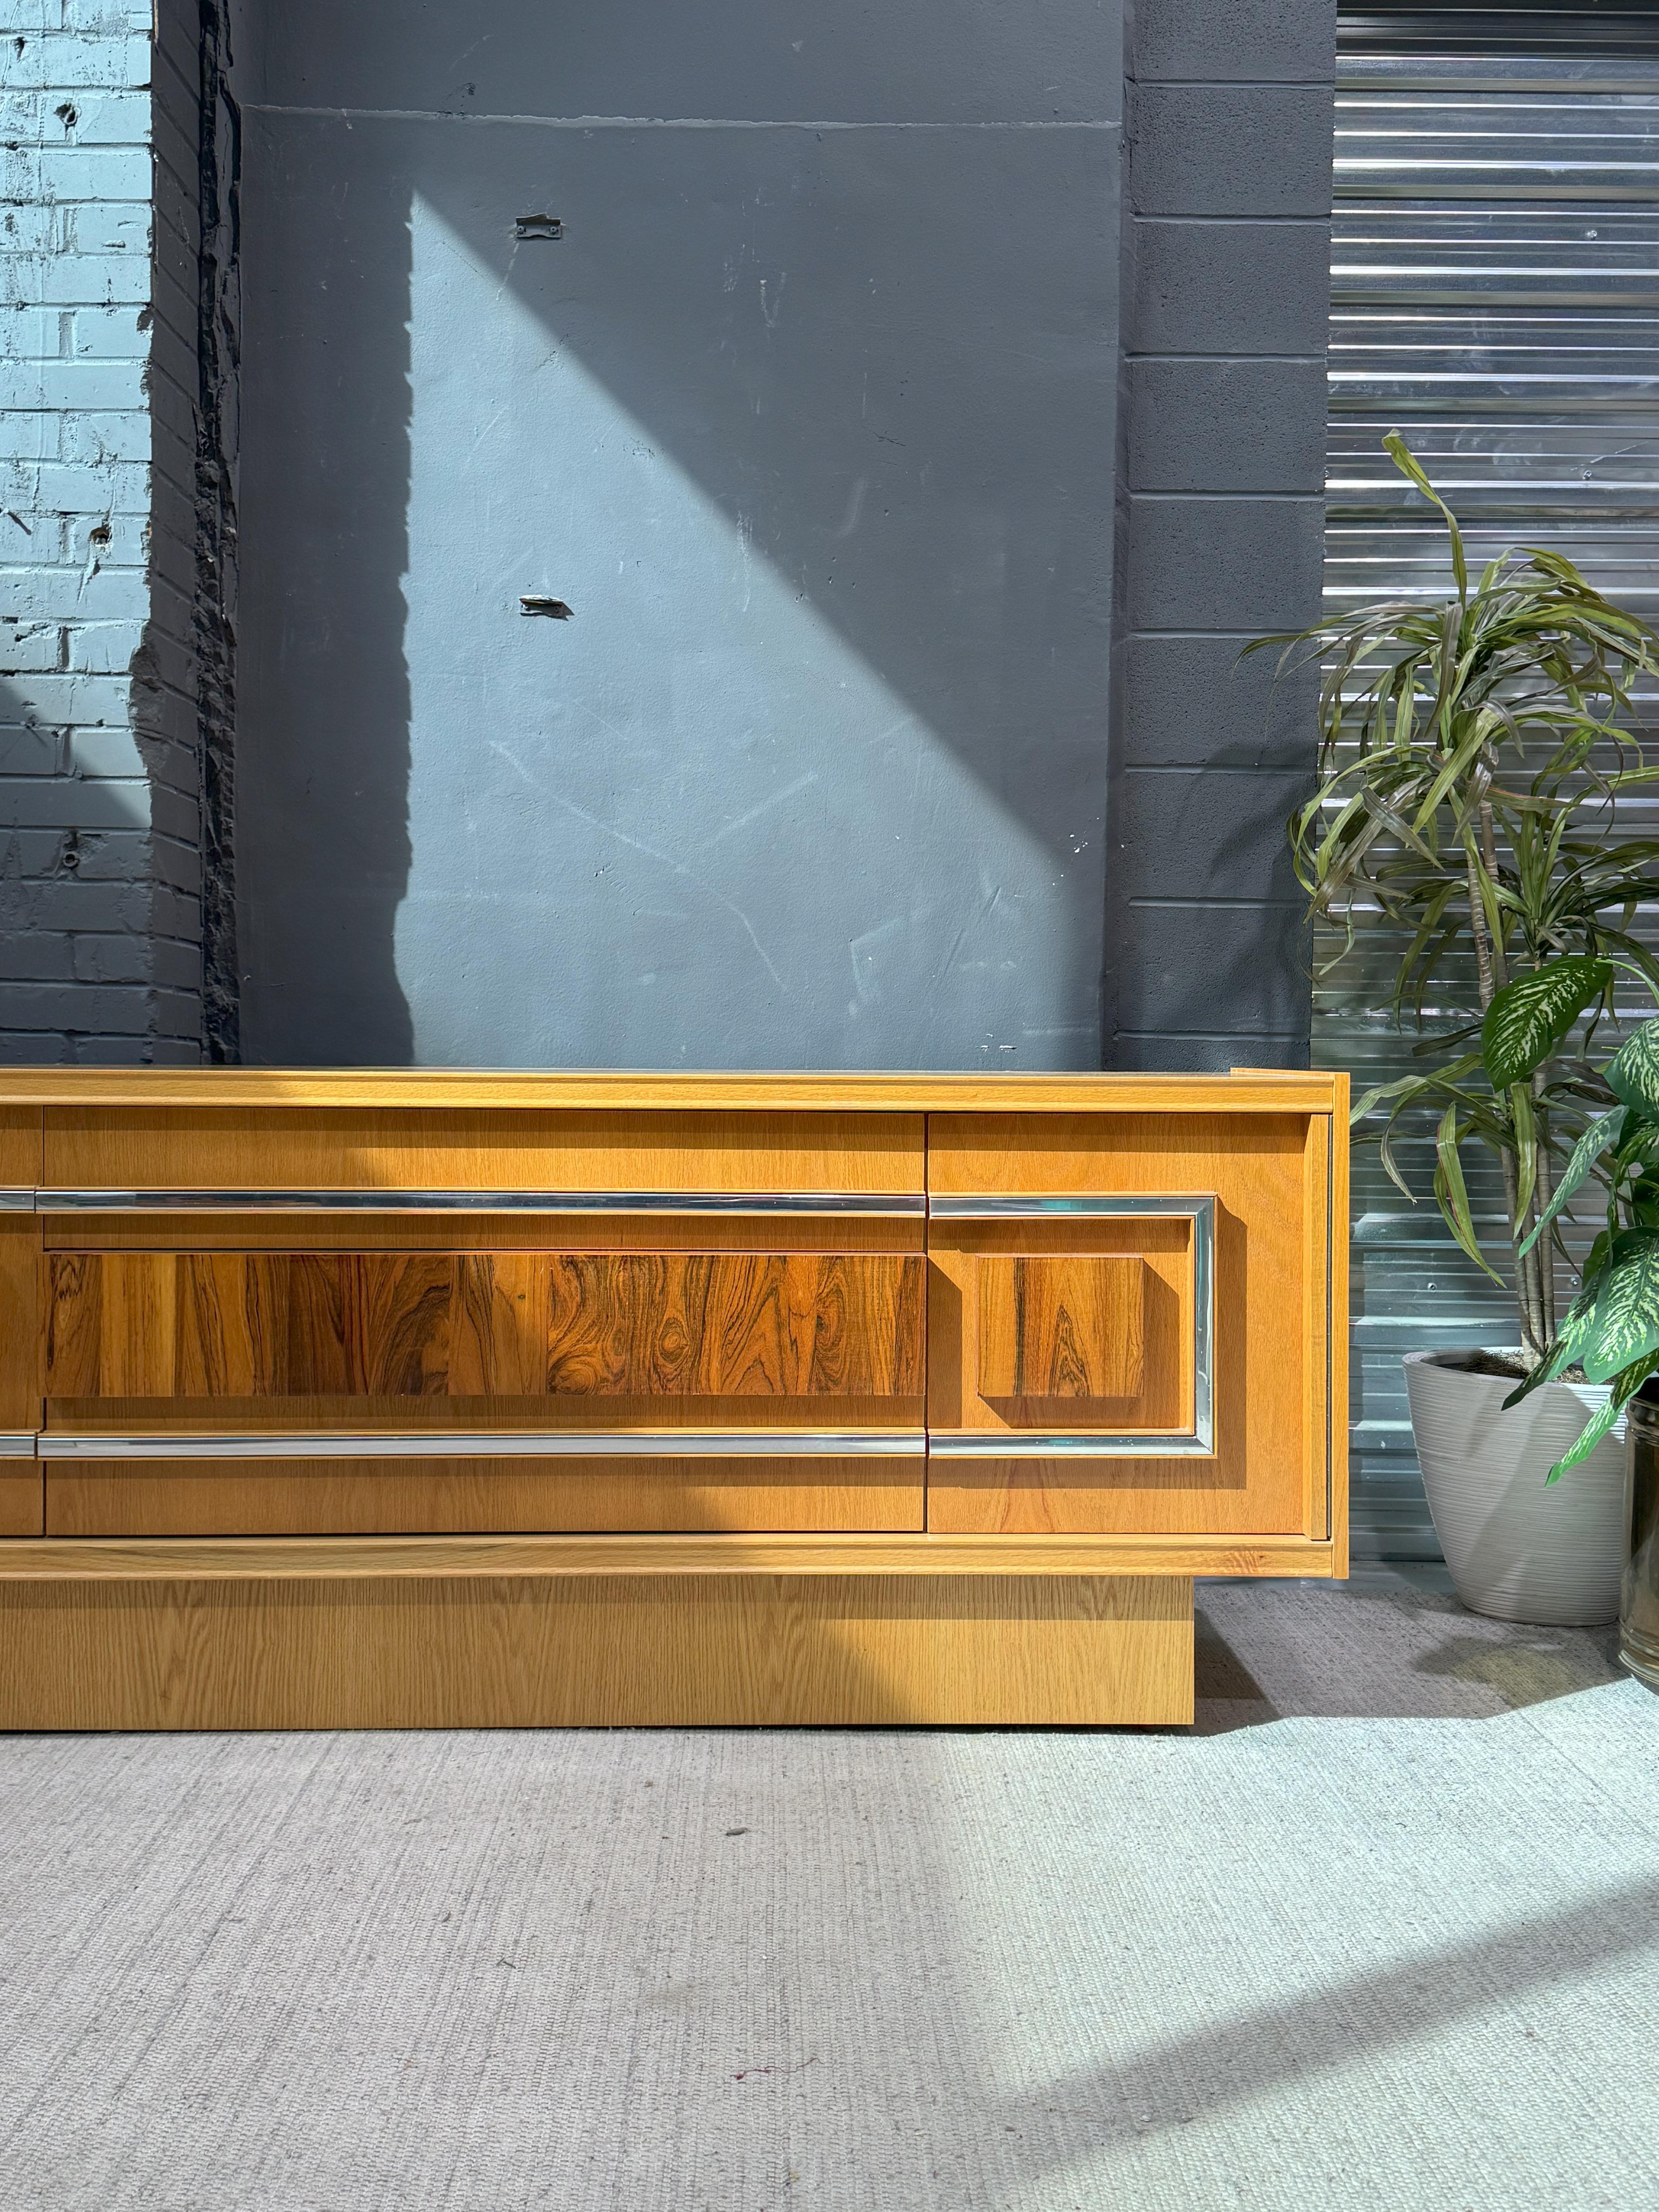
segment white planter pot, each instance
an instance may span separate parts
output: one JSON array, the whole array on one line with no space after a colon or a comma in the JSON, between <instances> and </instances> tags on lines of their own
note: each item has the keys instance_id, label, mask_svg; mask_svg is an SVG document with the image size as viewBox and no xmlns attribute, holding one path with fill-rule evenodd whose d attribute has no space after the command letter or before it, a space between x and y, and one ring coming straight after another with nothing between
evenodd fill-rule
<instances>
[{"instance_id":1,"label":"white planter pot","mask_svg":"<svg viewBox=\"0 0 1659 2212\"><path fill-rule=\"evenodd\" d=\"M1502 1410L1514 1381L1464 1370L1458 1363L1468 1354L1425 1352L1407 1355L1404 1363L1413 1427L1433 1522L1458 1594L1471 1610L1507 1620L1551 1625L1594 1625L1616 1619L1626 1544L1625 1419L1583 1462L1547 1487L1547 1471L1577 1437L1589 1416L1607 1397L1607 1386L1559 1382L1545 1385L1510 1412Z\"/></svg>"}]
</instances>

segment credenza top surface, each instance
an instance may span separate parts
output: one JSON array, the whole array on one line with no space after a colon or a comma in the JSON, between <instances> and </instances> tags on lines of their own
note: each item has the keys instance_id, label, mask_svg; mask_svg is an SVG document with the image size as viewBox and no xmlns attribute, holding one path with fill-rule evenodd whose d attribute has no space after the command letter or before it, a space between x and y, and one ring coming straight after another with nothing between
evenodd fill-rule
<instances>
[{"instance_id":1,"label":"credenza top surface","mask_svg":"<svg viewBox=\"0 0 1659 2212\"><path fill-rule=\"evenodd\" d=\"M493 1071L447 1069L43 1068L0 1070L0 1108L311 1108L340 1109L687 1109L954 1112L1331 1112L1346 1104L1346 1077L1322 1071L1237 1071L1229 1074L726 1072Z\"/></svg>"}]
</instances>

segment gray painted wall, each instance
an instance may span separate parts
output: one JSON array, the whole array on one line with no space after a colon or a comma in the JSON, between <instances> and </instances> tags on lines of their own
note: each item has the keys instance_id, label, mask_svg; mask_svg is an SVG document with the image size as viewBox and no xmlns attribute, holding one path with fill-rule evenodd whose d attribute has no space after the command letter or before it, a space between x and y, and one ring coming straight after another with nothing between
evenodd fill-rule
<instances>
[{"instance_id":1,"label":"gray painted wall","mask_svg":"<svg viewBox=\"0 0 1659 2212\"><path fill-rule=\"evenodd\" d=\"M817 9L799 0L632 0L623 7L193 0L54 0L64 35L26 40L5 246L14 274L11 616L1 785L12 823L0 896L0 1056L65 1058L1079 1066L1303 1058L1309 1008L1302 934L1279 830L1311 750L1306 697L1267 709L1265 664L1232 671L1243 635L1314 616L1332 29L1330 0L1137 0L1127 52L1118 0ZM515 216L559 215L561 240L516 240ZM570 621L523 617L522 592L568 600ZM238 58L222 97L226 9Z\"/></svg>"},{"instance_id":2,"label":"gray painted wall","mask_svg":"<svg viewBox=\"0 0 1659 2212\"><path fill-rule=\"evenodd\" d=\"M495 0L467 8L283 0L280 37L244 52L242 568L236 832L244 1055L278 1062L1097 1066L1099 1060L1119 325L1121 27L1116 0L1069 0L1036 10L935 0L833 10L785 0L585 9ZM515 216L558 216L559 240L516 241ZM568 601L571 620L524 617L522 593Z\"/></svg>"},{"instance_id":3,"label":"gray painted wall","mask_svg":"<svg viewBox=\"0 0 1659 2212\"><path fill-rule=\"evenodd\" d=\"M1304 628L1321 611L1335 0L1139 0L1130 55L1122 513L1108 931L1111 1024L1109 1065L1175 1069L1307 1064L1310 1015L1310 949L1304 902L1289 866L1284 823L1311 783L1316 673L1275 686L1273 654L1237 659L1252 634Z\"/></svg>"}]
</instances>

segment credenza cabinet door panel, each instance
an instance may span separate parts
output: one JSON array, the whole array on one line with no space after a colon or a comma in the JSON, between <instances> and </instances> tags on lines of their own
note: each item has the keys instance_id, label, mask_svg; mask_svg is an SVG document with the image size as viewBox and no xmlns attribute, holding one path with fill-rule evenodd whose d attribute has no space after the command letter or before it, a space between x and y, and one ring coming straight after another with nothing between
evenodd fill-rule
<instances>
[{"instance_id":1,"label":"credenza cabinet door panel","mask_svg":"<svg viewBox=\"0 0 1659 2212\"><path fill-rule=\"evenodd\" d=\"M920 1532L924 1525L923 1461L919 1451L908 1456L793 1459L632 1457L399 1459L82 1461L46 1464L46 1534L63 1537L669 1532ZM41 1534L40 1477L37 1472L31 1506L33 1523L4 1533Z\"/></svg>"},{"instance_id":2,"label":"credenza cabinet door panel","mask_svg":"<svg viewBox=\"0 0 1659 2212\"><path fill-rule=\"evenodd\" d=\"M929 1121L929 1528L934 1533L1325 1534L1328 1528L1328 1116L1300 1114L1195 1115L933 1115Z\"/></svg>"},{"instance_id":3,"label":"credenza cabinet door panel","mask_svg":"<svg viewBox=\"0 0 1659 2212\"><path fill-rule=\"evenodd\" d=\"M49 1406L105 1400L205 1406L220 1401L347 1399L409 1401L543 1399L592 1408L606 1425L605 1401L661 1401L670 1413L707 1401L894 1401L920 1423L923 1389L923 1261L918 1255L773 1251L452 1254L422 1252L120 1252L45 1255L45 1389Z\"/></svg>"}]
</instances>

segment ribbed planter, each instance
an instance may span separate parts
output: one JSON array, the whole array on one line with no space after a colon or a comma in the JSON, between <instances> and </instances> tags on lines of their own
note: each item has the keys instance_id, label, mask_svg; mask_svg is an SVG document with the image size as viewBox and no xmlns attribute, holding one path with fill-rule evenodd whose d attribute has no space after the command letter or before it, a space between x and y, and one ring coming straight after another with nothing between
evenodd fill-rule
<instances>
[{"instance_id":1,"label":"ribbed planter","mask_svg":"<svg viewBox=\"0 0 1659 2212\"><path fill-rule=\"evenodd\" d=\"M1470 1609L1501 1619L1544 1625L1595 1625L1617 1619L1626 1544L1625 1421L1621 1420L1584 1462L1547 1486L1547 1471L1578 1437L1590 1414L1607 1396L1607 1386L1560 1382L1544 1386L1513 1411L1503 1410L1514 1381L1465 1370L1466 1353L1418 1352L1404 1361L1413 1431L1433 1522L1459 1595Z\"/></svg>"}]
</instances>

